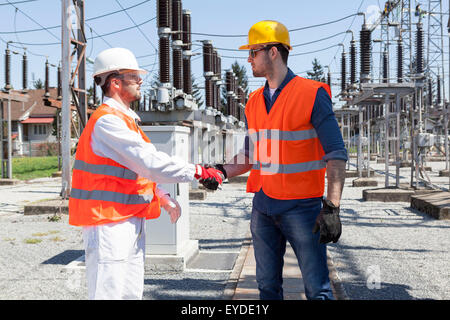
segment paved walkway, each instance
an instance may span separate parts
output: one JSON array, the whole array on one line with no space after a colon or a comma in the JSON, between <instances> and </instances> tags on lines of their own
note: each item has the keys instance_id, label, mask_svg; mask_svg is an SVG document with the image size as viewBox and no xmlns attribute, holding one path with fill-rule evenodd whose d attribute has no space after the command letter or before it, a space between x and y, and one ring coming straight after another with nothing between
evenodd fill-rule
<instances>
[{"instance_id":1,"label":"paved walkway","mask_svg":"<svg viewBox=\"0 0 450 320\"><path fill-rule=\"evenodd\" d=\"M283 282L284 300L306 300L303 281L297 261L296 257L290 245L287 245L284 262L283 275ZM253 246L251 245L245 249L245 258L233 298L233 300L259 300L259 293L256 280L256 262L255 262Z\"/></svg>"}]
</instances>

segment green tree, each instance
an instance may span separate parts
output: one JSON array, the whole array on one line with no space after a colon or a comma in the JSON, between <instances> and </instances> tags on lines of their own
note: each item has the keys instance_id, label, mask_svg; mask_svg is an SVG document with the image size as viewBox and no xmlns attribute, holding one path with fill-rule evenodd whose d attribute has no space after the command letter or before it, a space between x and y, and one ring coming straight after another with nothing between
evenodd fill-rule
<instances>
[{"instance_id":1,"label":"green tree","mask_svg":"<svg viewBox=\"0 0 450 320\"><path fill-rule=\"evenodd\" d=\"M312 71L308 71L307 74L307 78L325 83L326 83L326 79L325 77L323 68L319 61L315 58L314 58L313 62L312 60L313 69Z\"/></svg>"},{"instance_id":2,"label":"green tree","mask_svg":"<svg viewBox=\"0 0 450 320\"><path fill-rule=\"evenodd\" d=\"M33 81L33 85L35 89L43 89L44 87L44 85L41 79L39 77L37 80Z\"/></svg>"},{"instance_id":3,"label":"green tree","mask_svg":"<svg viewBox=\"0 0 450 320\"><path fill-rule=\"evenodd\" d=\"M91 98L93 103L93 94L94 96L93 90L93 86L91 86L87 91L87 99L89 103L91 100ZM97 97L96 95L96 100L94 104L98 106L100 105L100 100L98 94L99 94L98 89L96 93ZM101 91L100 94L101 96Z\"/></svg>"}]
</instances>

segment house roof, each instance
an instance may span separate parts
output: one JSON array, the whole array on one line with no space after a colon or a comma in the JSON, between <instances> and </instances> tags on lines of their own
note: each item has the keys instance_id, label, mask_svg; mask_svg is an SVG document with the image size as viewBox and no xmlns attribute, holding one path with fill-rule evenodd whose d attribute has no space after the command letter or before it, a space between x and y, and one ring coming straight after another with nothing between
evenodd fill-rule
<instances>
[{"instance_id":1,"label":"house roof","mask_svg":"<svg viewBox=\"0 0 450 320\"><path fill-rule=\"evenodd\" d=\"M42 117L46 118L50 117L54 117L57 111L57 108L49 107L44 105L43 98L45 93L45 89L34 89L27 92L29 98L28 102L24 102L11 101L11 120L14 121L21 120L25 120L30 117L34 117L38 118ZM49 88L50 96L55 98L57 94L57 88ZM7 104L4 100L3 117L5 120L7 116Z\"/></svg>"}]
</instances>

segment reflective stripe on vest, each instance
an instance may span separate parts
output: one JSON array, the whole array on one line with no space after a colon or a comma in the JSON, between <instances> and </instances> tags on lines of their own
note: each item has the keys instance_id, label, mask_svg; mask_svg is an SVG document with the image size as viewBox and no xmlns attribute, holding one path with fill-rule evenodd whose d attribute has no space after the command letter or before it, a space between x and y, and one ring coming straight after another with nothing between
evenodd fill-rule
<instances>
[{"instance_id":1,"label":"reflective stripe on vest","mask_svg":"<svg viewBox=\"0 0 450 320\"><path fill-rule=\"evenodd\" d=\"M317 134L315 128L307 130L291 131L286 131L275 129L262 129L257 132L248 133L252 142L259 141L266 139L282 141L297 141L310 139L317 138Z\"/></svg>"},{"instance_id":2,"label":"reflective stripe on vest","mask_svg":"<svg viewBox=\"0 0 450 320\"><path fill-rule=\"evenodd\" d=\"M326 168L326 162L323 160L318 160L316 161L312 161L300 163L290 164L282 164L266 163L262 163L258 161L257 163L253 165L253 170L259 170L272 173L282 173L287 174L304 172L314 170L318 170Z\"/></svg>"},{"instance_id":3,"label":"reflective stripe on vest","mask_svg":"<svg viewBox=\"0 0 450 320\"><path fill-rule=\"evenodd\" d=\"M115 166L99 164L91 164L81 160L76 159L74 163L74 169L75 169L95 174L107 175L125 179L137 180L137 174L133 171L128 169Z\"/></svg>"},{"instance_id":4,"label":"reflective stripe on vest","mask_svg":"<svg viewBox=\"0 0 450 320\"><path fill-rule=\"evenodd\" d=\"M153 200L153 195L151 194L137 195L139 194L127 194L116 192L100 190L92 190L92 191L77 189L71 189L71 197L76 199L85 200L93 200L108 201L123 204L144 204L149 203Z\"/></svg>"}]
</instances>

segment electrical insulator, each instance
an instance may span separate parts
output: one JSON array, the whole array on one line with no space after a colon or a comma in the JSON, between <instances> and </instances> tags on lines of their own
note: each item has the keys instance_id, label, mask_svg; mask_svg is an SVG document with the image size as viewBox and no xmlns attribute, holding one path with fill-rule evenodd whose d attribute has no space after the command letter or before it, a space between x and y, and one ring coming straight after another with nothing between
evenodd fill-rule
<instances>
[{"instance_id":1,"label":"electrical insulator","mask_svg":"<svg viewBox=\"0 0 450 320\"><path fill-rule=\"evenodd\" d=\"M398 40L397 49L397 81L398 83L402 83L403 81L403 43L401 39Z\"/></svg>"},{"instance_id":2,"label":"electrical insulator","mask_svg":"<svg viewBox=\"0 0 450 320\"><path fill-rule=\"evenodd\" d=\"M172 0L158 0L157 7L157 22L158 28L171 28L171 6Z\"/></svg>"},{"instance_id":3,"label":"electrical insulator","mask_svg":"<svg viewBox=\"0 0 450 320\"><path fill-rule=\"evenodd\" d=\"M22 86L24 91L27 90L28 80L27 76L28 72L28 62L26 53L25 51L23 55L22 66L22 70L23 74L22 79Z\"/></svg>"},{"instance_id":4,"label":"electrical insulator","mask_svg":"<svg viewBox=\"0 0 450 320\"><path fill-rule=\"evenodd\" d=\"M225 78L226 76L226 89L227 93L230 93L232 90L232 85L231 81L232 77L232 72L231 70L227 70L226 73Z\"/></svg>"},{"instance_id":5,"label":"electrical insulator","mask_svg":"<svg viewBox=\"0 0 450 320\"><path fill-rule=\"evenodd\" d=\"M203 42L203 63L204 75L205 77L212 76L213 74L212 64L213 48L212 43L210 40L206 40L204 41Z\"/></svg>"},{"instance_id":6,"label":"electrical insulator","mask_svg":"<svg viewBox=\"0 0 450 320\"><path fill-rule=\"evenodd\" d=\"M61 64L59 64L57 68L57 100L61 100L62 98L62 87L61 68ZM95 95L96 91L96 84L94 80L94 86L93 84L94 92L94 104L96 103L96 99Z\"/></svg>"},{"instance_id":7,"label":"electrical insulator","mask_svg":"<svg viewBox=\"0 0 450 320\"><path fill-rule=\"evenodd\" d=\"M191 95L192 93L192 87L191 68L191 63L190 59L183 59L183 90L186 94Z\"/></svg>"},{"instance_id":8,"label":"electrical insulator","mask_svg":"<svg viewBox=\"0 0 450 320\"><path fill-rule=\"evenodd\" d=\"M361 31L360 32L360 43L361 49L360 56L361 66L360 64L361 70L361 82L367 82L369 78L370 71L371 65L371 31L367 29L366 25L364 24Z\"/></svg>"},{"instance_id":9,"label":"electrical insulator","mask_svg":"<svg viewBox=\"0 0 450 320\"><path fill-rule=\"evenodd\" d=\"M170 47L169 38L167 37L160 37L159 42L159 64L160 70L159 79L160 83L170 83L170 60L169 62L170 56Z\"/></svg>"},{"instance_id":10,"label":"electrical insulator","mask_svg":"<svg viewBox=\"0 0 450 320\"><path fill-rule=\"evenodd\" d=\"M190 17L191 12L188 10L183 10L182 18L183 24L183 40L184 48L187 50L191 50L191 15Z\"/></svg>"},{"instance_id":11,"label":"electrical insulator","mask_svg":"<svg viewBox=\"0 0 450 320\"><path fill-rule=\"evenodd\" d=\"M213 98L212 87L212 83L211 79L207 78L206 77L205 84L205 93L206 107L213 107Z\"/></svg>"},{"instance_id":12,"label":"electrical insulator","mask_svg":"<svg viewBox=\"0 0 450 320\"><path fill-rule=\"evenodd\" d=\"M216 74L219 80L221 80L222 79L221 74L221 59L220 54L217 54L217 72Z\"/></svg>"},{"instance_id":13,"label":"electrical insulator","mask_svg":"<svg viewBox=\"0 0 450 320\"><path fill-rule=\"evenodd\" d=\"M238 96L239 102L243 105L245 105L245 93L242 87L240 85L238 88Z\"/></svg>"},{"instance_id":14,"label":"electrical insulator","mask_svg":"<svg viewBox=\"0 0 450 320\"><path fill-rule=\"evenodd\" d=\"M45 97L49 97L50 96L49 89L49 65L48 60L46 60L45 65Z\"/></svg>"},{"instance_id":15,"label":"electrical insulator","mask_svg":"<svg viewBox=\"0 0 450 320\"><path fill-rule=\"evenodd\" d=\"M437 80L436 97L437 106L438 105L442 104L441 103L441 80L439 75L438 74Z\"/></svg>"},{"instance_id":16,"label":"electrical insulator","mask_svg":"<svg viewBox=\"0 0 450 320\"><path fill-rule=\"evenodd\" d=\"M227 98L226 114L227 115L231 115L232 113L232 108L231 110L232 104L232 96L230 95L228 95Z\"/></svg>"},{"instance_id":17,"label":"electrical insulator","mask_svg":"<svg viewBox=\"0 0 450 320\"><path fill-rule=\"evenodd\" d=\"M236 76L234 76L233 86L234 92L234 114L233 114L235 118L238 118L239 109L239 105L238 88L238 77Z\"/></svg>"},{"instance_id":18,"label":"electrical insulator","mask_svg":"<svg viewBox=\"0 0 450 320\"><path fill-rule=\"evenodd\" d=\"M388 81L388 54L386 50L383 53L383 83L387 83Z\"/></svg>"},{"instance_id":19,"label":"electrical insulator","mask_svg":"<svg viewBox=\"0 0 450 320\"><path fill-rule=\"evenodd\" d=\"M433 100L432 85L432 80L430 77L428 80L428 92L427 99L428 97L427 101L429 106L431 106L433 104Z\"/></svg>"},{"instance_id":20,"label":"electrical insulator","mask_svg":"<svg viewBox=\"0 0 450 320\"><path fill-rule=\"evenodd\" d=\"M209 71L212 71L214 76L216 76L217 72L217 49L215 48L214 47L212 51L211 62L211 70Z\"/></svg>"},{"instance_id":21,"label":"electrical insulator","mask_svg":"<svg viewBox=\"0 0 450 320\"><path fill-rule=\"evenodd\" d=\"M5 88L6 90L10 90L12 88L11 85L10 79L11 61L11 54L9 48L7 47L5 51Z\"/></svg>"},{"instance_id":22,"label":"electrical insulator","mask_svg":"<svg viewBox=\"0 0 450 320\"><path fill-rule=\"evenodd\" d=\"M171 28L173 32L172 35L172 40L175 41L177 40L182 41L182 5L181 0L172 0L172 28Z\"/></svg>"},{"instance_id":23,"label":"electrical insulator","mask_svg":"<svg viewBox=\"0 0 450 320\"><path fill-rule=\"evenodd\" d=\"M343 95L346 91L346 60L345 53L343 50L341 58L341 92Z\"/></svg>"},{"instance_id":24,"label":"electrical insulator","mask_svg":"<svg viewBox=\"0 0 450 320\"><path fill-rule=\"evenodd\" d=\"M352 85L356 83L356 49L355 40L353 40L351 41L350 52L350 82Z\"/></svg>"},{"instance_id":25,"label":"electrical insulator","mask_svg":"<svg viewBox=\"0 0 450 320\"><path fill-rule=\"evenodd\" d=\"M190 14L192 13L188 10L183 10L182 18L183 26L183 48L184 52L183 57L183 90L186 94L191 95L192 93L192 87L191 64L191 19Z\"/></svg>"},{"instance_id":26,"label":"electrical insulator","mask_svg":"<svg viewBox=\"0 0 450 320\"><path fill-rule=\"evenodd\" d=\"M173 84L176 89L183 89L183 67L182 50L177 48L175 49L174 47L173 52L173 57L172 55L173 61Z\"/></svg>"},{"instance_id":27,"label":"electrical insulator","mask_svg":"<svg viewBox=\"0 0 450 320\"><path fill-rule=\"evenodd\" d=\"M419 74L423 74L424 68L423 50L424 46L423 39L423 33L422 24L418 22L417 26L416 43L416 73Z\"/></svg>"}]
</instances>

